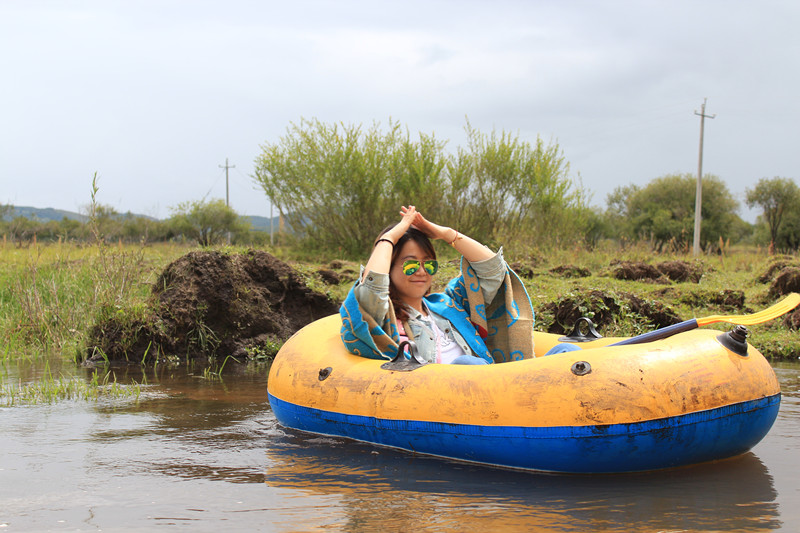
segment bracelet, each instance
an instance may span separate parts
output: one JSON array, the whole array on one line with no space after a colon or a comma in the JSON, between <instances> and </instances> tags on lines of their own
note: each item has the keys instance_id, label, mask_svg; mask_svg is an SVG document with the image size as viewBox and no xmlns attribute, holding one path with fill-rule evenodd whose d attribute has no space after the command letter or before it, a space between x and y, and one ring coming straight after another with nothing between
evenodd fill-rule
<instances>
[{"instance_id":1,"label":"bracelet","mask_svg":"<svg viewBox=\"0 0 800 533\"><path fill-rule=\"evenodd\" d=\"M389 243L392 247L394 250L395 244L395 243L389 239L387 238L380 238L375 242L375 246L377 246L377 244L381 242L385 242Z\"/></svg>"},{"instance_id":2,"label":"bracelet","mask_svg":"<svg viewBox=\"0 0 800 533\"><path fill-rule=\"evenodd\" d=\"M462 237L457 230L453 230L455 231L455 236L453 240L449 243L451 247L452 246L455 247L456 240L457 241L464 237Z\"/></svg>"}]
</instances>

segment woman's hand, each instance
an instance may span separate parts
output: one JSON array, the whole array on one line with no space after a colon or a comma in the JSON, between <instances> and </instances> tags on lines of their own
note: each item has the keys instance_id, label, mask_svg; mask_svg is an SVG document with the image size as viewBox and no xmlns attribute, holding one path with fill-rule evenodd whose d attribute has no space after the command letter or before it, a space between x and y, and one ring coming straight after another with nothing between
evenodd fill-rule
<instances>
[{"instance_id":1,"label":"woman's hand","mask_svg":"<svg viewBox=\"0 0 800 533\"><path fill-rule=\"evenodd\" d=\"M391 257L397 243L403 236L415 220L418 215L414 205L407 207L403 206L400 213L402 217L400 221L377 240L365 267L363 274L365 278L370 271L378 273L389 273L391 266Z\"/></svg>"},{"instance_id":2,"label":"woman's hand","mask_svg":"<svg viewBox=\"0 0 800 533\"><path fill-rule=\"evenodd\" d=\"M407 207L402 205L400 213L402 217L399 223L383 235L384 237L389 238L396 243L406 232L413 224L419 214L416 210L415 206L411 205Z\"/></svg>"},{"instance_id":3,"label":"woman's hand","mask_svg":"<svg viewBox=\"0 0 800 533\"><path fill-rule=\"evenodd\" d=\"M453 228L436 224L428 220L420 213L414 209L415 215L413 219L413 226L423 232L431 239L440 239L450 244L470 262L486 260L496 255L489 248L469 237L460 233ZM410 215L410 209L414 206L402 207L401 212L405 218Z\"/></svg>"},{"instance_id":4,"label":"woman's hand","mask_svg":"<svg viewBox=\"0 0 800 533\"><path fill-rule=\"evenodd\" d=\"M427 235L430 239L441 239L451 243L456 236L456 231L451 228L438 225L428 220L420 213L415 210L415 214L412 225ZM404 206L401 209L401 214L403 214L405 219L409 212L409 209ZM408 207L413 208L413 206Z\"/></svg>"}]
</instances>

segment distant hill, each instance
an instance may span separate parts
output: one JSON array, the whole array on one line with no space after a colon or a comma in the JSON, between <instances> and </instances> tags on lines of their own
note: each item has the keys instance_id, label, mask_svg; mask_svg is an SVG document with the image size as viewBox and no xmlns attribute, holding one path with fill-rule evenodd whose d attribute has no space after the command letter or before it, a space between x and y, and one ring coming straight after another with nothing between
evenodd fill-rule
<instances>
[{"instance_id":1,"label":"distant hill","mask_svg":"<svg viewBox=\"0 0 800 533\"><path fill-rule=\"evenodd\" d=\"M69 211L52 208L39 208L27 206L13 206L10 212L3 217L4 220L8 221L19 216L41 221L60 221L65 218L71 220L76 220L80 222L87 222L88 216L82 214ZM268 217L256 216L244 216L243 218L251 224L254 230L263 231L270 231L270 220ZM119 217L140 217L155 220L154 217L132 213L121 213ZM279 218L274 216L273 221L275 231L277 231Z\"/></svg>"},{"instance_id":2,"label":"distant hill","mask_svg":"<svg viewBox=\"0 0 800 533\"><path fill-rule=\"evenodd\" d=\"M60 221L66 218L70 220L76 220L82 222L86 222L88 217L78 213L51 208L39 208L24 206L12 206L11 211L2 218L7 221L17 217L23 217L43 221Z\"/></svg>"},{"instance_id":3,"label":"distant hill","mask_svg":"<svg viewBox=\"0 0 800 533\"><path fill-rule=\"evenodd\" d=\"M243 218L250 222L254 230L266 231L269 232L270 230L270 218L266 217L256 216L244 216ZM279 222L279 217L272 217L272 222L274 231L278 232Z\"/></svg>"}]
</instances>

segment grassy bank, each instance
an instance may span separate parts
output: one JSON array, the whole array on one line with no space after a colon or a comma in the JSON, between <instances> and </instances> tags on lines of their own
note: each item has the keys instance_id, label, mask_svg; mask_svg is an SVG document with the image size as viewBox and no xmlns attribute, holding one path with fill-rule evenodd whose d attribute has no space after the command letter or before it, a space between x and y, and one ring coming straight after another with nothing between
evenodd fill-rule
<instances>
[{"instance_id":1,"label":"grassy bank","mask_svg":"<svg viewBox=\"0 0 800 533\"><path fill-rule=\"evenodd\" d=\"M632 310L631 294L653 307L661 306L682 319L720 314L746 314L771 305L777 299L769 295L770 283L758 280L774 259L757 249L735 249L722 255L700 257L665 255L653 256L647 248L608 248L589 252L581 249L552 251L545 253L534 250L507 250L506 257L522 275L537 314L537 329L546 330L558 322L558 305L568 301L591 318L604 315L607 319L599 333L608 336L631 335L651 330L657 325ZM84 345L88 331L98 321L115 313L130 317L149 312L151 286L167 264L194 249L183 245L125 246L83 246L71 244L53 244L18 248L8 245L0 249L0 359L6 360L46 353L61 353L65 359L72 359ZM358 263L324 259L300 260L288 250L278 250L275 254L296 268L312 288L338 300L343 298L358 270ZM671 281L666 278L646 281L616 279L614 270L620 261L655 263L679 261L695 267L701 274L697 281ZM796 360L800 352L800 334L783 326L780 319L751 328L751 342L770 358ZM458 271L457 261L449 248L442 248L444 267L436 283L443 283ZM333 280L322 271L334 272Z\"/></svg>"},{"instance_id":2,"label":"grassy bank","mask_svg":"<svg viewBox=\"0 0 800 533\"><path fill-rule=\"evenodd\" d=\"M91 326L106 313L137 313L145 308L151 285L165 265L188 251L188 247L165 245L148 247L130 246L90 246L59 243L18 248L8 245L0 250L0 339L2 343L0 358L34 357L38 354L57 352L71 358L81 347Z\"/></svg>"}]
</instances>

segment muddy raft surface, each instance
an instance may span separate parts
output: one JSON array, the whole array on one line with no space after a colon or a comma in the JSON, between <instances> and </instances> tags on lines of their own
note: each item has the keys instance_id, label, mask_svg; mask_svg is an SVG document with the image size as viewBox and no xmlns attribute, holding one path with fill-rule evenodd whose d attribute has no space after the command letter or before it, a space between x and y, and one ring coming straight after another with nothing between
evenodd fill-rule
<instances>
[{"instance_id":1,"label":"muddy raft surface","mask_svg":"<svg viewBox=\"0 0 800 533\"><path fill-rule=\"evenodd\" d=\"M293 268L266 252L252 250L241 254L228 254L216 251L201 251L189 253L167 266L153 286L149 312L136 316L132 313L117 313L97 323L92 329L86 355L86 364L113 362L151 363L175 356L182 358L233 357L245 359L273 355L279 345L295 332L312 321L338 312L338 304L324 295L311 290Z\"/></svg>"}]
</instances>

